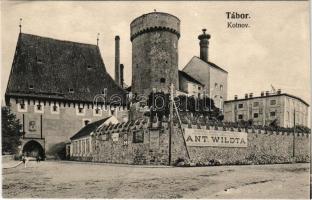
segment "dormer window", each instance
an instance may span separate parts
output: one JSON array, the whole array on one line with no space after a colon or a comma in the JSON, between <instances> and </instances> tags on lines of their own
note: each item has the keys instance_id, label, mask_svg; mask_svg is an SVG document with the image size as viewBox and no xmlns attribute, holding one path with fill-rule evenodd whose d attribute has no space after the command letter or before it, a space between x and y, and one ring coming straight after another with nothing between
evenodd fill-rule
<instances>
[{"instance_id":1,"label":"dormer window","mask_svg":"<svg viewBox=\"0 0 312 200\"><path fill-rule=\"evenodd\" d=\"M69 88L69 93L74 93L74 89L73 88Z\"/></svg>"},{"instance_id":2,"label":"dormer window","mask_svg":"<svg viewBox=\"0 0 312 200\"><path fill-rule=\"evenodd\" d=\"M37 56L36 59L37 64L42 64L43 62L41 58Z\"/></svg>"},{"instance_id":3,"label":"dormer window","mask_svg":"<svg viewBox=\"0 0 312 200\"><path fill-rule=\"evenodd\" d=\"M95 68L95 66L89 65L87 67L88 70L93 70L91 69Z\"/></svg>"}]
</instances>

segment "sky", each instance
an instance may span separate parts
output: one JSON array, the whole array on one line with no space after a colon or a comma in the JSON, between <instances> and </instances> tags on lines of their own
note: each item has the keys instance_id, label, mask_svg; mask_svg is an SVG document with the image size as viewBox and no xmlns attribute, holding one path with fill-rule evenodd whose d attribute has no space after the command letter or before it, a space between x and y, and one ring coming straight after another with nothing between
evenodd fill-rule
<instances>
[{"instance_id":1,"label":"sky","mask_svg":"<svg viewBox=\"0 0 312 200\"><path fill-rule=\"evenodd\" d=\"M59 39L85 43L96 44L97 33L100 33L99 46L107 71L114 77L114 35L120 35L121 62L125 67L125 80L127 84L131 85L131 55L130 24L132 20L155 9L160 12L166 12L177 16L181 21L181 36L179 40L179 70L183 68L193 56L199 56L199 42L197 38L204 27L211 36L209 47L209 60L228 71L228 99L233 99L236 94L241 98L246 93L254 92L254 96L259 96L261 91L270 90L272 84L275 88L297 96L310 103L310 80L309 27L309 1L292 2L288 1L274 2L261 1L255 2L242 1L216 2L203 1L163 2L159 1L153 2L124 2L120 1L112 2L91 2L49 1L45 2L35 1L13 2L1 1L1 98L3 99L10 71L19 32L19 19L22 18L22 32L37 35ZM235 29L227 28L226 12L250 13L250 19L240 22L248 22L250 27L246 29Z\"/></svg>"}]
</instances>

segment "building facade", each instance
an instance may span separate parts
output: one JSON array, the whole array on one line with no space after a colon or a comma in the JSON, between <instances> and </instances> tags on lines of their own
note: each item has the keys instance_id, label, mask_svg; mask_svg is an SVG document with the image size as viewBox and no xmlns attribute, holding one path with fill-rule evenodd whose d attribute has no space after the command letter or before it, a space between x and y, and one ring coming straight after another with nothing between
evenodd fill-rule
<instances>
[{"instance_id":1,"label":"building facade","mask_svg":"<svg viewBox=\"0 0 312 200\"><path fill-rule=\"evenodd\" d=\"M215 101L215 106L223 110L223 105L227 98L227 91L228 85L227 87L228 72L223 69L215 64L209 61L208 56L208 50L210 35L206 34L206 30L203 28L203 34L199 35L200 45L200 57L194 56L187 64L182 71L193 77L204 85L205 87L203 91L207 97L208 96Z\"/></svg>"},{"instance_id":2,"label":"building facade","mask_svg":"<svg viewBox=\"0 0 312 200\"><path fill-rule=\"evenodd\" d=\"M246 94L244 99L238 99L236 95L234 100L225 101L224 110L224 120L228 122L236 122L244 120L245 121L252 120L255 125L270 125L274 121L276 121L277 125L283 127L293 127L295 123L297 125L308 126L308 109L309 105L304 101L298 97L284 93L283 94L279 89L276 93L262 92L260 96L254 97L252 93Z\"/></svg>"},{"instance_id":3,"label":"building facade","mask_svg":"<svg viewBox=\"0 0 312 200\"><path fill-rule=\"evenodd\" d=\"M29 153L39 149L40 154L54 155L54 150L68 141L70 137L88 123L99 120L112 115L116 116L121 121L126 121L128 117L128 111L123 101L119 104L112 105L110 101L115 101L112 97L126 100L126 92L118 86L106 71L104 63L101 57L99 48L95 45L64 41L38 36L22 33L20 33L5 96L6 104L22 123L23 138L20 152Z\"/></svg>"},{"instance_id":4,"label":"building facade","mask_svg":"<svg viewBox=\"0 0 312 200\"><path fill-rule=\"evenodd\" d=\"M182 71L179 71L179 91L184 92L185 95L189 96L198 97L203 94L204 90L204 84L203 84L186 73Z\"/></svg>"}]
</instances>

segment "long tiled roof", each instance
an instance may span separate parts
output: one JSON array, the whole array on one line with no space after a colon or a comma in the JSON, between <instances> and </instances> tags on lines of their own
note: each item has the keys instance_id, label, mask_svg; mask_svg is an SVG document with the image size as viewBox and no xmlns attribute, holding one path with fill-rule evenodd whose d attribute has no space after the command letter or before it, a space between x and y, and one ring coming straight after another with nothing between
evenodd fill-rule
<instances>
[{"instance_id":1,"label":"long tiled roof","mask_svg":"<svg viewBox=\"0 0 312 200\"><path fill-rule=\"evenodd\" d=\"M102 119L91 123L85 126L81 129L74 135L69 139L73 140L79 138L81 138L89 135L94 131L108 119L111 117L107 117L107 118Z\"/></svg>"},{"instance_id":2,"label":"long tiled roof","mask_svg":"<svg viewBox=\"0 0 312 200\"><path fill-rule=\"evenodd\" d=\"M179 78L180 76L186 78L188 81L193 82L200 85L204 86L204 84L199 81L185 72L184 71L180 71L179 69L178 74L179 72Z\"/></svg>"},{"instance_id":3,"label":"long tiled roof","mask_svg":"<svg viewBox=\"0 0 312 200\"><path fill-rule=\"evenodd\" d=\"M196 56L193 57L198 58L196 59L200 60L205 63L206 63L212 67L222 71L228 73L228 72L214 63L213 63L209 61L205 61Z\"/></svg>"},{"instance_id":4,"label":"long tiled roof","mask_svg":"<svg viewBox=\"0 0 312 200\"><path fill-rule=\"evenodd\" d=\"M36 97L91 102L96 95L102 94L104 88L107 88L107 96L108 98L115 94L121 95L124 98L127 92L118 86L107 72L98 47L97 45L79 43L75 42L58 40L29 34L21 33L19 36L8 84L6 92L6 96L17 96Z\"/></svg>"}]
</instances>

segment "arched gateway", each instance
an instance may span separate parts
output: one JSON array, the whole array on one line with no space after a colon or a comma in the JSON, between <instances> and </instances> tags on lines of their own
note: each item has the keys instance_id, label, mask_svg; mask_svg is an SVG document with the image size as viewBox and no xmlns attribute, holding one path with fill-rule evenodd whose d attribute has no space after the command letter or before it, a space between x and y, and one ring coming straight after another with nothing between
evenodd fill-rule
<instances>
[{"instance_id":1,"label":"arched gateway","mask_svg":"<svg viewBox=\"0 0 312 200\"><path fill-rule=\"evenodd\" d=\"M31 140L27 142L23 145L22 152L22 153L29 157L37 157L38 155L43 159L45 158L45 154L44 149L40 143L34 140Z\"/></svg>"}]
</instances>

